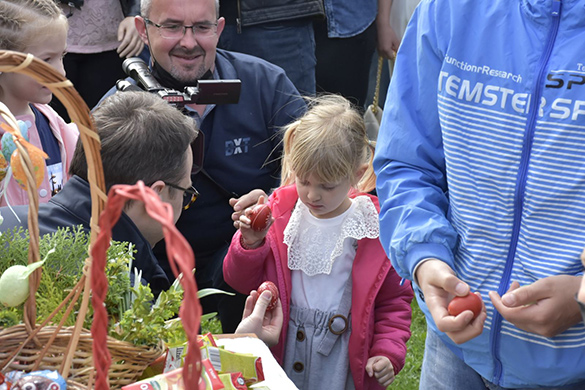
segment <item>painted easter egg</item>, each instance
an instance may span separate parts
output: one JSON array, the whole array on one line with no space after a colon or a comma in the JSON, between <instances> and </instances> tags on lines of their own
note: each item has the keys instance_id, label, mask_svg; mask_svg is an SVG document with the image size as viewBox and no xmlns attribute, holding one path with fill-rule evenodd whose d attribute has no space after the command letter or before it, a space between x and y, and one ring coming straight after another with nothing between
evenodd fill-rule
<instances>
[{"instance_id":1,"label":"painted easter egg","mask_svg":"<svg viewBox=\"0 0 585 390\"><path fill-rule=\"evenodd\" d=\"M40 150L31 148L28 148L29 155L33 164L33 170L36 188L40 187L43 181L45 174L45 162ZM21 161L19 150L15 150L10 160L14 178L21 187L26 190L28 186L27 183L25 171L23 163Z\"/></svg>"},{"instance_id":2,"label":"painted easter egg","mask_svg":"<svg viewBox=\"0 0 585 390\"><path fill-rule=\"evenodd\" d=\"M249 215L249 219L251 220L251 226L254 231L261 231L265 230L268 226L270 222L272 215L271 210L268 204L261 204L254 206Z\"/></svg>"},{"instance_id":3,"label":"painted easter egg","mask_svg":"<svg viewBox=\"0 0 585 390\"><path fill-rule=\"evenodd\" d=\"M278 298L279 297L279 293L278 289L274 283L270 281L266 281L261 284L257 290L257 291L260 296L263 292L267 290L271 292L271 299L269 304L267 307L267 311L273 310L276 307Z\"/></svg>"},{"instance_id":4,"label":"painted easter egg","mask_svg":"<svg viewBox=\"0 0 585 390\"><path fill-rule=\"evenodd\" d=\"M7 173L8 169L8 163L2 153L0 153L0 181L2 181L5 177Z\"/></svg>"},{"instance_id":5,"label":"painted easter egg","mask_svg":"<svg viewBox=\"0 0 585 390\"><path fill-rule=\"evenodd\" d=\"M1 145L1 150L2 154L6 161L10 161L12 154L16 149L16 147L12 134L11 134L7 132L2 135L1 141L0 139Z\"/></svg>"},{"instance_id":6,"label":"painted easter egg","mask_svg":"<svg viewBox=\"0 0 585 390\"><path fill-rule=\"evenodd\" d=\"M448 305L448 313L453 316L457 316L464 311L468 310L472 311L475 319L479 315L483 308L482 299L477 295L473 293L470 293L466 296L461 297L459 296L455 297Z\"/></svg>"}]
</instances>

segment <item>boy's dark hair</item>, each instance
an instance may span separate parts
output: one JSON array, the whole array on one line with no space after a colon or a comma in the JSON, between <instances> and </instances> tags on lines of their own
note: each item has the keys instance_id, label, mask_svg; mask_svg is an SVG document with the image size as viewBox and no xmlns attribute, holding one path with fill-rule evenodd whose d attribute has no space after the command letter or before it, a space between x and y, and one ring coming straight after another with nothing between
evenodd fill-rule
<instances>
[{"instance_id":1,"label":"boy's dark hair","mask_svg":"<svg viewBox=\"0 0 585 390\"><path fill-rule=\"evenodd\" d=\"M101 152L105 181L107 191L113 184L135 184L139 179L150 185L159 179L172 183L180 182L184 175L185 151L197 136L198 132L195 122L157 96L146 92L119 92L103 100L93 113L95 124L101 139ZM71 162L69 173L87 180L87 165L85 153L79 140Z\"/></svg>"}]
</instances>

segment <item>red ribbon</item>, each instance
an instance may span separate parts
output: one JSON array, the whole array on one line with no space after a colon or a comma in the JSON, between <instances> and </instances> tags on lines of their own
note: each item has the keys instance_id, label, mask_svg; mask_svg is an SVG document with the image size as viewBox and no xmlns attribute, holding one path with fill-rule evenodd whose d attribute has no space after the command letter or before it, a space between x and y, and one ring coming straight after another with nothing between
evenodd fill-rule
<instances>
[{"instance_id":1,"label":"red ribbon","mask_svg":"<svg viewBox=\"0 0 585 390\"><path fill-rule=\"evenodd\" d=\"M199 380L201 372L201 356L197 339L202 311L197 294L197 287L193 271L195 267L195 260L193 251L190 245L175 226L171 204L162 201L156 192L140 181L135 185L115 185L110 189L106 206L99 219L100 232L91 250L93 260L91 271L92 303L94 310L94 316L91 331L93 338L93 355L96 372L95 390L109 390L108 373L111 362L111 356L106 343L108 331L108 318L104 303L108 287L108 283L105 272L107 250L110 244L112 228L118 220L127 200L142 200L149 216L161 224L166 244L167 256L175 277L182 273L181 283L184 290L184 296L179 313L188 341L188 351L184 361L183 372L184 385L186 390L199 390Z\"/></svg>"}]
</instances>

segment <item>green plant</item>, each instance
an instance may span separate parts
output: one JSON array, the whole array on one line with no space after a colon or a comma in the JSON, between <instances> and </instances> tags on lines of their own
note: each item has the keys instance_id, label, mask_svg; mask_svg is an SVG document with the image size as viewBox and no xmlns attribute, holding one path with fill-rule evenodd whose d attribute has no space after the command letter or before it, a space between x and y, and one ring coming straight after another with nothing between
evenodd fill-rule
<instances>
[{"instance_id":1,"label":"green plant","mask_svg":"<svg viewBox=\"0 0 585 390\"><path fill-rule=\"evenodd\" d=\"M37 311L37 322L41 322L51 314L63 301L80 278L85 261L88 256L89 235L80 226L69 228L61 228L51 234L44 235L40 238L39 245L40 257L45 260L42 270L41 280L35 296ZM126 243L112 242L108 255L107 272L110 282L110 286L106 300L108 308L114 316L118 316L123 309L120 305L124 298L124 291L129 290L130 286L128 271L129 263L133 256L133 248ZM20 228L4 232L0 237L0 273L15 265L26 265L28 261L29 236L28 231ZM75 316L71 315L64 324L69 327L75 323ZM0 318L7 318L8 309L2 306L0 310ZM22 318L22 305L12 311ZM91 308L85 325L91 327ZM60 319L64 309L57 315Z\"/></svg>"},{"instance_id":2,"label":"green plant","mask_svg":"<svg viewBox=\"0 0 585 390\"><path fill-rule=\"evenodd\" d=\"M201 324L201 334L205 334L210 333L214 334L219 334L223 333L221 323L217 317L212 317L214 318L202 319Z\"/></svg>"},{"instance_id":3,"label":"green plant","mask_svg":"<svg viewBox=\"0 0 585 390\"><path fill-rule=\"evenodd\" d=\"M156 301L149 286L139 283L131 287L130 272L135 251L132 244L112 241L107 253L106 274L108 281L108 290L105 303L110 321L110 336L139 345L156 345L161 341L168 342L186 339L180 321L175 320L184 295L178 278L169 290L161 292ZM39 251L42 258L46 257L39 287L35 296L37 307L37 322L40 323L52 313L67 296L80 277L88 251L89 234L79 227L58 229L55 233L44 235L40 238ZM28 231L18 228L0 235L0 248L5 250L0 250L0 273L14 265L23 265L27 263L29 239ZM0 305L0 327L9 327L17 324L23 319L23 305L12 308L7 308ZM204 289L197 292L199 298L212 294L222 293L231 294L217 289ZM88 330L91 326L93 309L90 307L83 326ZM68 318L65 325L72 326L76 320L74 315ZM203 315L202 321L208 321L215 313ZM134 280L141 281L141 273L135 272ZM64 309L55 317L61 319Z\"/></svg>"}]
</instances>

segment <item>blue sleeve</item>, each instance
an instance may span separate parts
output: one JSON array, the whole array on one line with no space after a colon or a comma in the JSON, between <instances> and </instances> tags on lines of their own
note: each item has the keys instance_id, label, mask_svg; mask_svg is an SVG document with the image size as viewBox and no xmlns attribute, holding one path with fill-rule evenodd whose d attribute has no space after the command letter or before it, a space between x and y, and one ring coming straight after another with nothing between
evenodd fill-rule
<instances>
[{"instance_id":1,"label":"blue sleeve","mask_svg":"<svg viewBox=\"0 0 585 390\"><path fill-rule=\"evenodd\" d=\"M403 277L412 280L414 267L423 259L431 257L441 259L453 267L453 254L457 241L457 235L447 218L449 205L442 137L437 105L437 87L444 54L438 28L448 32L448 21L440 18L449 11L440 12L435 0L421 2L408 26L397 56L394 72L388 94L375 153L374 166L377 177L377 191L381 208L380 216L381 242L396 271Z\"/></svg>"}]
</instances>

